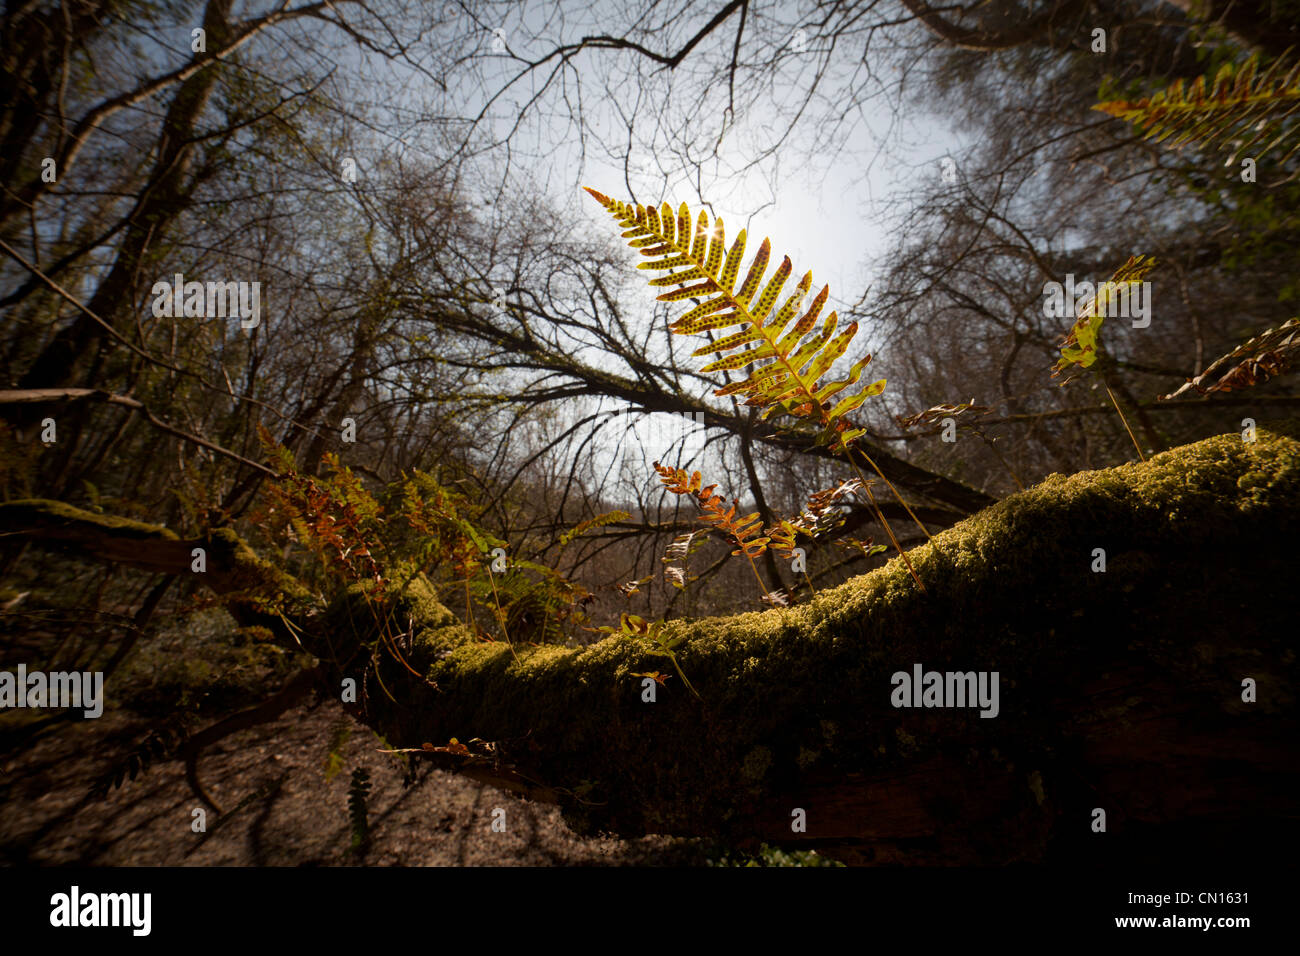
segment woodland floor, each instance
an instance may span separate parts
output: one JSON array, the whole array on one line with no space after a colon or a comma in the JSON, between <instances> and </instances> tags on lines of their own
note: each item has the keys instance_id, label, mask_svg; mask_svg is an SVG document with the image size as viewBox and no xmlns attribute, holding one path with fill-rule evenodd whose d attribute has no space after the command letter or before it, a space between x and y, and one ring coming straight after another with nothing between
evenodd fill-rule
<instances>
[{"instance_id":1,"label":"woodland floor","mask_svg":"<svg viewBox=\"0 0 1300 956\"><path fill-rule=\"evenodd\" d=\"M341 752L343 770L327 779L325 765L331 737L342 715L340 708L325 704L294 708L276 722L246 730L211 747L200 760L200 779L227 812L220 825L209 811L207 835L191 832L191 810L199 804L188 789L181 761L162 762L100 799L89 797L87 784L124 756L148 725L121 713L67 725L41 739L0 768L0 865L298 865L515 866L652 865L685 862L691 850L680 841L651 837L635 841L579 837L565 827L554 807L530 804L498 790L449 773L426 768L410 786L403 786L403 770L364 727L356 724ZM372 788L368 801L370 844L363 856L352 852L348 797L351 770L361 765L370 769ZM506 833L491 832L491 814L497 806L506 811ZM243 798L265 787L269 794L231 813Z\"/></svg>"}]
</instances>

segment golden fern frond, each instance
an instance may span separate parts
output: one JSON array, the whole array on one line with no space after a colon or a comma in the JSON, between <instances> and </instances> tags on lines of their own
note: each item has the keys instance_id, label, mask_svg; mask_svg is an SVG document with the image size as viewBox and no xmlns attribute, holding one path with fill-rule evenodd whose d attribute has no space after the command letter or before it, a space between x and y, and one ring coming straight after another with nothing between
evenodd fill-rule
<instances>
[{"instance_id":1,"label":"golden fern frond","mask_svg":"<svg viewBox=\"0 0 1300 956\"><path fill-rule=\"evenodd\" d=\"M764 282L772 248L765 237L737 289L747 240L743 229L728 250L723 221L701 211L693 227L690 209L684 202L675 214L666 202L661 208L628 204L584 187L619 223L630 246L655 259L637 264L638 268L667 273L648 281L651 287L679 286L658 296L661 301L699 300L697 305L669 326L675 334L697 334L736 327L740 329L695 350L693 356L718 355L700 371L744 371L747 377L716 390L715 396L743 396L745 405L764 409L762 418L785 415L810 421L822 428L820 440L842 450L863 432L846 417L867 399L884 391L883 378L851 394L845 391L858 383L872 356L868 355L853 364L845 378L831 381L827 375L857 333L856 321L840 330L834 310L816 327L830 293L825 285L802 314L798 314L812 286L812 272L807 272L777 308L793 269L788 256Z\"/></svg>"},{"instance_id":2,"label":"golden fern frond","mask_svg":"<svg viewBox=\"0 0 1300 956\"><path fill-rule=\"evenodd\" d=\"M1159 396L1163 400L1169 400L1192 390L1202 395L1244 388L1259 384L1287 370L1300 356L1300 318L1293 318L1277 327L1263 332L1212 363L1201 373L1170 394Z\"/></svg>"},{"instance_id":3,"label":"golden fern frond","mask_svg":"<svg viewBox=\"0 0 1300 956\"><path fill-rule=\"evenodd\" d=\"M794 550L797 546L796 537L798 533L808 533L805 529L790 520L782 518L767 528L766 532L771 550L785 558L791 557Z\"/></svg>"},{"instance_id":4,"label":"golden fern frond","mask_svg":"<svg viewBox=\"0 0 1300 956\"><path fill-rule=\"evenodd\" d=\"M1193 142L1208 147L1236 144L1230 163L1263 141L1253 154L1259 156L1280 145L1289 145L1282 162L1291 156L1300 145L1296 123L1287 122L1300 106L1300 62L1288 66L1280 59L1261 72L1257 54L1241 65L1225 64L1208 84L1206 77L1198 77L1187 87L1181 78L1159 93L1136 101L1113 100L1096 104L1094 109L1133 123L1146 138L1177 148Z\"/></svg>"}]
</instances>

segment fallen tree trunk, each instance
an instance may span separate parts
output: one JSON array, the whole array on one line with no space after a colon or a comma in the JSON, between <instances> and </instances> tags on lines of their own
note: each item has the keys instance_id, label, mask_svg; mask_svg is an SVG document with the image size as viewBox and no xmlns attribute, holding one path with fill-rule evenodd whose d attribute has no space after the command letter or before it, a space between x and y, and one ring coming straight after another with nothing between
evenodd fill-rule
<instances>
[{"instance_id":1,"label":"fallen tree trunk","mask_svg":"<svg viewBox=\"0 0 1300 956\"><path fill-rule=\"evenodd\" d=\"M794 608L666 624L698 700L673 676L649 703L637 673L667 668L643 640L615 637L579 650L475 642L422 579L385 603L388 636L381 642L371 605L354 589L317 614L294 599L294 627L335 693L345 677L360 682L358 716L400 748L435 744L427 758L497 785L560 804L574 829L625 834L664 833L815 847L852 862L952 863L1227 860L1296 843L1298 791L1295 627L1300 601L1291 549L1300 529L1300 445L1289 425L1246 444L1238 434L1219 436L1119 468L1047 480L956 525L909 553L926 589L920 592L899 560ZM0 529L136 566L184 571L192 541L47 501L0 504ZM898 706L894 674L911 674L921 671L996 673L997 704L962 706ZM290 592L282 576L225 531L208 582L241 598L244 613L272 620L249 596L259 575L263 592Z\"/></svg>"}]
</instances>

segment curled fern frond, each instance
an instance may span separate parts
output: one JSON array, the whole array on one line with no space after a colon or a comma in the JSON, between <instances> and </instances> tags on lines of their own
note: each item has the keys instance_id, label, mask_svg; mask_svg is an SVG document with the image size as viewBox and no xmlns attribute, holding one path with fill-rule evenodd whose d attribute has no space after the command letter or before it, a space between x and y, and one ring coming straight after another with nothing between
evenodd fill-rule
<instances>
[{"instance_id":1,"label":"curled fern frond","mask_svg":"<svg viewBox=\"0 0 1300 956\"><path fill-rule=\"evenodd\" d=\"M652 287L679 286L658 296L661 301L697 300L698 304L669 327L676 334L694 334L740 327L694 351L693 356L717 355L700 371L746 371L746 378L715 390L715 396L743 396L745 405L763 409L763 418L786 415L812 422L822 430L819 440L841 451L864 432L846 417L867 399L884 391L883 379L850 393L871 360L870 354L854 363L844 379L831 380L828 373L857 333L856 321L841 330L834 310L816 327L830 293L825 285L801 314L813 283L811 271L805 274L777 308L793 269L788 256L765 282L771 249L765 237L737 289L746 242L744 229L727 249L723 221L701 211L692 229L692 214L684 202L675 215L670 206L634 206L584 187L619 222L630 245L653 260L639 263L638 268L666 273L648 281Z\"/></svg>"},{"instance_id":2,"label":"curled fern frond","mask_svg":"<svg viewBox=\"0 0 1300 956\"><path fill-rule=\"evenodd\" d=\"M1261 383L1287 370L1300 356L1300 318L1292 318L1283 324L1258 335L1212 363L1201 373L1170 394L1159 396L1163 400L1169 400L1193 390L1202 395L1250 387Z\"/></svg>"},{"instance_id":3,"label":"curled fern frond","mask_svg":"<svg viewBox=\"0 0 1300 956\"><path fill-rule=\"evenodd\" d=\"M1300 107L1300 63L1289 65L1280 60L1260 72L1258 54L1240 65L1225 64L1208 83L1206 77L1198 77L1187 86L1180 78L1163 91L1136 101L1108 101L1097 104L1092 108L1135 124L1145 138L1176 148L1193 143L1208 147L1236 146L1227 163L1232 164L1249 149L1257 156L1279 146L1288 147L1281 161L1288 159L1300 146L1300 136L1291 117Z\"/></svg>"}]
</instances>

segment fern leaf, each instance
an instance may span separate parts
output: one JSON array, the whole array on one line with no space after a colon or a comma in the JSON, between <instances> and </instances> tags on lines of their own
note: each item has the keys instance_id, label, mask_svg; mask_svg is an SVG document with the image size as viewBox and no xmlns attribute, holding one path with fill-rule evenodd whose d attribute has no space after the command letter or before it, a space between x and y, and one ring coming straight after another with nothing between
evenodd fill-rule
<instances>
[{"instance_id":1,"label":"fern leaf","mask_svg":"<svg viewBox=\"0 0 1300 956\"><path fill-rule=\"evenodd\" d=\"M352 849L361 851L369 840L369 827L367 801L372 787L369 770L363 767L357 767L353 771L348 792L348 806L351 829Z\"/></svg>"},{"instance_id":2,"label":"fern leaf","mask_svg":"<svg viewBox=\"0 0 1300 956\"><path fill-rule=\"evenodd\" d=\"M965 415L972 417L978 417L986 414L992 409L988 407L979 405L973 399L966 403L947 403L941 404L911 416L895 416L896 420L901 427L906 429L926 425L932 425L947 417L955 418Z\"/></svg>"},{"instance_id":3,"label":"fern leaf","mask_svg":"<svg viewBox=\"0 0 1300 956\"><path fill-rule=\"evenodd\" d=\"M1300 318L1292 318L1280 326L1260 334L1212 363L1200 374L1170 394L1161 396L1161 400L1170 400L1192 390L1204 395L1216 392L1226 392L1259 384L1287 370L1300 355Z\"/></svg>"},{"instance_id":4,"label":"fern leaf","mask_svg":"<svg viewBox=\"0 0 1300 956\"><path fill-rule=\"evenodd\" d=\"M695 497L702 511L698 519L730 537L737 548L732 555L744 554L751 559L762 554L766 550L769 538L759 533L764 529L758 512L738 517L739 502L733 501L730 509L724 511L726 499L714 493L716 484L701 489L702 477L698 471L689 474L683 469L663 465L656 461L653 466L667 490L679 495L689 494ZM677 540L668 552L673 554ZM683 553L685 549L678 549L677 554ZM689 548L689 538L684 545Z\"/></svg>"},{"instance_id":5,"label":"fern leaf","mask_svg":"<svg viewBox=\"0 0 1300 956\"><path fill-rule=\"evenodd\" d=\"M618 522L630 520L631 516L627 511L616 510L601 514L579 523L560 537L558 544L561 549L576 538L592 530Z\"/></svg>"},{"instance_id":6,"label":"fern leaf","mask_svg":"<svg viewBox=\"0 0 1300 956\"><path fill-rule=\"evenodd\" d=\"M1061 344L1061 357L1052 368L1053 378L1071 366L1087 368L1093 365L1097 358L1101 325L1122 293L1128 291L1126 287L1139 284L1156 263L1154 258L1139 255L1130 257L1113 275L1111 279L1099 285L1094 296L1081 307L1075 323Z\"/></svg>"},{"instance_id":7,"label":"fern leaf","mask_svg":"<svg viewBox=\"0 0 1300 956\"><path fill-rule=\"evenodd\" d=\"M1291 116L1300 106L1300 63L1288 66L1280 60L1261 72L1257 54L1241 65L1225 64L1208 83L1206 77L1198 77L1188 85L1180 78L1163 91L1137 101L1109 101L1096 104L1093 108L1134 124L1145 138L1177 148L1194 143L1207 147L1235 146L1229 165L1250 148L1257 157L1280 145L1289 145L1282 162L1300 147L1300 136Z\"/></svg>"},{"instance_id":8,"label":"fern leaf","mask_svg":"<svg viewBox=\"0 0 1300 956\"><path fill-rule=\"evenodd\" d=\"M724 224L701 210L692 233L690 208L683 202L674 218L671 207L634 206L584 187L618 222L631 247L654 259L637 264L639 269L667 273L648 281L652 287L682 286L658 295L660 301L700 300L698 304L668 327L676 334L693 334L742 327L694 351L693 356L714 355L716 359L703 367L704 372L749 370L744 379L715 390L715 396L742 395L747 406L763 408L763 418L786 415L816 423L843 451L861 431L846 416L885 388L883 378L830 405L829 397L857 384L872 356L857 361L846 378L837 382L820 381L844 354L858 329L854 322L837 332L838 318L833 310L815 332L819 316L829 297L829 288L824 286L804 312L800 310L813 285L812 272L806 273L787 296L784 291L794 269L787 256L764 283L771 252L770 241L763 239L738 290L736 286L747 238L743 229L727 251Z\"/></svg>"}]
</instances>

